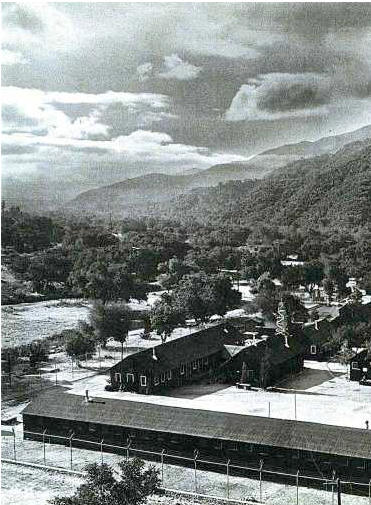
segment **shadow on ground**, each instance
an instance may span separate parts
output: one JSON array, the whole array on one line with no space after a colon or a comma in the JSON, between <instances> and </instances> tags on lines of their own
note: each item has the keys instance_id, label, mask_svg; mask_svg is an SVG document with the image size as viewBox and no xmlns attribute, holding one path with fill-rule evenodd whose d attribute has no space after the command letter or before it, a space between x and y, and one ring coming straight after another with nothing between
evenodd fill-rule
<instances>
[{"instance_id":1,"label":"shadow on ground","mask_svg":"<svg viewBox=\"0 0 371 505\"><path fill-rule=\"evenodd\" d=\"M329 370L321 370L309 368L304 368L302 373L295 376L289 377L285 379L277 384L275 384L275 388L294 389L298 391L302 390L303 391L319 385L332 379L345 374L342 372L333 372Z\"/></svg>"},{"instance_id":2,"label":"shadow on ground","mask_svg":"<svg viewBox=\"0 0 371 505\"><path fill-rule=\"evenodd\" d=\"M190 385L184 386L178 388L174 388L167 392L166 396L177 398L194 399L220 391L228 388L231 385L221 384L194 384Z\"/></svg>"}]
</instances>

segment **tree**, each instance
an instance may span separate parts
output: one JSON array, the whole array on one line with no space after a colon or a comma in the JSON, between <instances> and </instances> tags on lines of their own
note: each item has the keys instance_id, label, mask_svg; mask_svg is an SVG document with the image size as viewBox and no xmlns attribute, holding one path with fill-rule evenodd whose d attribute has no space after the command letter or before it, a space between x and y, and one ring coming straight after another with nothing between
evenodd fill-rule
<instances>
[{"instance_id":1,"label":"tree","mask_svg":"<svg viewBox=\"0 0 371 505\"><path fill-rule=\"evenodd\" d=\"M102 343L103 347L106 346L108 339L111 338L121 344L121 359L123 359L123 351L124 343L130 330L132 325L133 313L129 306L121 302L112 302L105 304L97 301L90 310L89 315L89 321L95 332L98 341Z\"/></svg>"},{"instance_id":2,"label":"tree","mask_svg":"<svg viewBox=\"0 0 371 505\"><path fill-rule=\"evenodd\" d=\"M283 285L288 289L294 289L300 286L304 281L304 272L302 266L287 266L283 271L281 278Z\"/></svg>"},{"instance_id":3,"label":"tree","mask_svg":"<svg viewBox=\"0 0 371 505\"><path fill-rule=\"evenodd\" d=\"M127 265L118 263L108 257L104 257L92 258L90 253L82 252L75 261L72 272L69 277L69 282L71 286L85 297L104 301L102 302L122 300L128 301L132 298L136 298L140 300L146 299L146 284L135 279L134 275L128 271Z\"/></svg>"},{"instance_id":4,"label":"tree","mask_svg":"<svg viewBox=\"0 0 371 505\"><path fill-rule=\"evenodd\" d=\"M107 464L98 465L97 463L91 464L86 467L87 472L86 481L81 484L73 496L67 497L57 497L48 502L52 505L141 505L145 503L148 497L156 493L160 485L159 471L151 464L146 470L145 463L141 460L137 458L129 461L123 461L118 464L119 470L119 474L118 479L115 475L117 473L112 467Z\"/></svg>"},{"instance_id":5,"label":"tree","mask_svg":"<svg viewBox=\"0 0 371 505\"><path fill-rule=\"evenodd\" d=\"M307 288L311 297L315 285L320 285L321 282L324 276L324 268L321 262L315 261L311 261L313 262L306 263L303 267L304 278L304 282Z\"/></svg>"},{"instance_id":6,"label":"tree","mask_svg":"<svg viewBox=\"0 0 371 505\"><path fill-rule=\"evenodd\" d=\"M324 281L323 279L323 287L326 294L328 298L328 303L330 304L331 301L333 296L335 287L332 279L328 277L325 277Z\"/></svg>"},{"instance_id":7,"label":"tree","mask_svg":"<svg viewBox=\"0 0 371 505\"><path fill-rule=\"evenodd\" d=\"M340 267L336 264L332 264L329 268L328 274L328 278L332 280L337 287L339 296L341 297L346 295L349 291L346 285L349 279L349 278L345 271Z\"/></svg>"},{"instance_id":8,"label":"tree","mask_svg":"<svg viewBox=\"0 0 371 505\"><path fill-rule=\"evenodd\" d=\"M282 293L282 300L284 304L289 316L292 321L306 322L309 318L307 310L304 305L298 297L293 295L289 293Z\"/></svg>"},{"instance_id":9,"label":"tree","mask_svg":"<svg viewBox=\"0 0 371 505\"><path fill-rule=\"evenodd\" d=\"M213 312L223 317L227 311L235 308L239 306L242 297L241 293L233 288L232 283L229 277L224 275L219 274L212 277L211 282L212 292L214 299L213 304L214 308Z\"/></svg>"},{"instance_id":10,"label":"tree","mask_svg":"<svg viewBox=\"0 0 371 505\"><path fill-rule=\"evenodd\" d=\"M281 297L280 291L273 283L269 283L266 280L260 290L255 297L246 307L249 313L261 312L263 316L272 321L274 320L274 314L276 313L277 307Z\"/></svg>"},{"instance_id":11,"label":"tree","mask_svg":"<svg viewBox=\"0 0 371 505\"><path fill-rule=\"evenodd\" d=\"M164 293L159 300L155 302L151 312L151 320L152 326L161 337L163 343L164 343L174 330L177 327L185 323L185 310L180 306L178 298L170 293Z\"/></svg>"},{"instance_id":12,"label":"tree","mask_svg":"<svg viewBox=\"0 0 371 505\"><path fill-rule=\"evenodd\" d=\"M198 322L207 322L214 313L214 295L209 277L205 273L201 272L199 273L191 274L184 276L174 293L178 300L179 305L184 308L187 314Z\"/></svg>"},{"instance_id":13,"label":"tree","mask_svg":"<svg viewBox=\"0 0 371 505\"><path fill-rule=\"evenodd\" d=\"M266 343L260 364L260 370L259 374L260 386L261 388L266 389L270 382L271 370L272 362L271 364L272 355L271 350L268 344L269 343Z\"/></svg>"},{"instance_id":14,"label":"tree","mask_svg":"<svg viewBox=\"0 0 371 505\"><path fill-rule=\"evenodd\" d=\"M92 354L95 350L95 340L91 336L82 334L79 330L66 330L62 333L67 337L66 348L66 352L69 356L73 357L78 361L79 357L86 354Z\"/></svg>"}]
</instances>

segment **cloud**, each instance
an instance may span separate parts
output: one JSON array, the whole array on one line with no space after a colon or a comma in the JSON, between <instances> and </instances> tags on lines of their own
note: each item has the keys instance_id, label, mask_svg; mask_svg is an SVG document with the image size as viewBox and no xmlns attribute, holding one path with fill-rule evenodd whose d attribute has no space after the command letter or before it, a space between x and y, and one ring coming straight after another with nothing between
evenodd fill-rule
<instances>
[{"instance_id":1,"label":"cloud","mask_svg":"<svg viewBox=\"0 0 371 505\"><path fill-rule=\"evenodd\" d=\"M271 120L301 116L320 115L327 112L327 106L331 100L329 79L324 76L312 73L302 74L273 73L260 75L255 79L250 79L247 84L241 86L225 114L225 120L230 121L257 120Z\"/></svg>"},{"instance_id":2,"label":"cloud","mask_svg":"<svg viewBox=\"0 0 371 505\"><path fill-rule=\"evenodd\" d=\"M46 134L50 137L62 137L76 139L86 139L99 136L107 137L110 127L100 121L100 117L107 107L117 105L124 107L132 113L138 115L138 122L145 122L149 124L156 121L161 121L169 104L168 98L164 95L149 93L133 93L108 91L100 94L72 93L64 92L45 92L40 90L11 87L4 87L2 91L3 99L2 115L3 119L3 131L10 133L15 132L25 132L37 134ZM87 106L94 109L89 111L88 115L82 115L73 119L60 109L61 106L69 107L76 106Z\"/></svg>"},{"instance_id":3,"label":"cloud","mask_svg":"<svg viewBox=\"0 0 371 505\"><path fill-rule=\"evenodd\" d=\"M227 3L54 2L43 4L2 4L3 40L6 50L29 63L5 65L2 70L2 83L13 88L11 101L3 106L5 133L27 137L40 137L38 145L28 145L27 152L6 156L7 164L17 171L26 164L34 163L52 172L61 170L61 165L71 168L64 178L79 177L85 166L96 163L102 180L113 163L118 171L129 171L130 159L135 164L146 159L144 155L129 156L130 150L121 152L112 140L127 137L136 131L149 129L170 135L173 140L166 145L151 148L153 152L141 166L142 173L155 170L180 170L185 156L189 165L204 166L211 161L213 153L235 152L247 156L279 144L315 139L330 133L354 129L370 121L371 69L371 4ZM187 73L196 74L195 69L201 69L195 78L184 79ZM174 145L182 146L177 162ZM162 161L168 156L168 162L155 161L154 150ZM98 179L90 182L98 185Z\"/></svg>"},{"instance_id":4,"label":"cloud","mask_svg":"<svg viewBox=\"0 0 371 505\"><path fill-rule=\"evenodd\" d=\"M13 149L47 148L58 148L65 152L69 151L77 151L81 153L90 153L118 155L122 161L155 163L159 164L166 163L190 166L196 165L201 168L216 163L246 160L243 156L218 153L214 153L206 148L175 143L170 135L161 132L138 130L126 136L119 136L110 140L92 140L88 139L59 137L48 135L43 136L26 133L3 134L2 139L4 147L9 151Z\"/></svg>"},{"instance_id":5,"label":"cloud","mask_svg":"<svg viewBox=\"0 0 371 505\"><path fill-rule=\"evenodd\" d=\"M2 27L3 31L2 40L3 44L8 48L15 49L21 49L27 51L35 51L40 54L51 51L54 52L71 48L76 41L76 32L70 19L58 9L51 4L42 2L35 3L22 3L8 2L2 4Z\"/></svg>"},{"instance_id":6,"label":"cloud","mask_svg":"<svg viewBox=\"0 0 371 505\"><path fill-rule=\"evenodd\" d=\"M25 64L29 63L27 59L25 59L20 51L13 51L5 49L1 49L1 65L10 65L21 64Z\"/></svg>"},{"instance_id":7,"label":"cloud","mask_svg":"<svg viewBox=\"0 0 371 505\"><path fill-rule=\"evenodd\" d=\"M193 65L187 62L182 60L178 55L174 54L169 56L165 56L164 60L164 64L165 70L157 75L164 79L176 79L182 81L186 81L191 80L197 78L202 70L202 68Z\"/></svg>"}]
</instances>

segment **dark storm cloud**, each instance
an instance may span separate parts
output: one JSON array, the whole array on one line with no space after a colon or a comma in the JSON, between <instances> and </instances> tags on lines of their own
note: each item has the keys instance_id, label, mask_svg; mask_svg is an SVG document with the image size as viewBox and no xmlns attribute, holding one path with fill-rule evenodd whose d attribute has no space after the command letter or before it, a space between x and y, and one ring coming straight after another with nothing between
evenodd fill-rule
<instances>
[{"instance_id":1,"label":"dark storm cloud","mask_svg":"<svg viewBox=\"0 0 371 505\"><path fill-rule=\"evenodd\" d=\"M370 26L371 9L371 5L365 2L359 3L336 3L332 2L314 3L306 3L292 3L270 4L266 12L273 24L282 26L289 32L314 36L321 35L346 29L357 29ZM265 9L261 3L261 10L258 6L256 12L264 16Z\"/></svg>"},{"instance_id":2,"label":"dark storm cloud","mask_svg":"<svg viewBox=\"0 0 371 505\"><path fill-rule=\"evenodd\" d=\"M274 112L289 110L303 109L315 107L326 104L328 101L328 90L321 89L316 83L310 82L296 82L293 79L290 83L279 82L274 86L270 87L270 92L262 96L258 102L258 106L263 109Z\"/></svg>"}]
</instances>

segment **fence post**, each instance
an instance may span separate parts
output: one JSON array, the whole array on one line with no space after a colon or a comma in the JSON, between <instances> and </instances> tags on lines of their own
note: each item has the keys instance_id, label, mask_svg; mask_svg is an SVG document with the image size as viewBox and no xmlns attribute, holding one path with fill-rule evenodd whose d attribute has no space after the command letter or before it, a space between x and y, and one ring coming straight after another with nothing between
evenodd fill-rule
<instances>
[{"instance_id":1,"label":"fence post","mask_svg":"<svg viewBox=\"0 0 371 505\"><path fill-rule=\"evenodd\" d=\"M299 470L297 470L296 477L296 505L299 505Z\"/></svg>"},{"instance_id":2,"label":"fence post","mask_svg":"<svg viewBox=\"0 0 371 505\"><path fill-rule=\"evenodd\" d=\"M129 449L131 444L131 440L130 435L127 439L126 455L126 459L128 462L129 458Z\"/></svg>"},{"instance_id":3,"label":"fence post","mask_svg":"<svg viewBox=\"0 0 371 505\"><path fill-rule=\"evenodd\" d=\"M103 448L104 438L102 438L101 443L101 462L102 466L104 462L103 455Z\"/></svg>"},{"instance_id":4,"label":"fence post","mask_svg":"<svg viewBox=\"0 0 371 505\"><path fill-rule=\"evenodd\" d=\"M341 483L340 478L337 478L337 497L338 505L341 505Z\"/></svg>"},{"instance_id":5,"label":"fence post","mask_svg":"<svg viewBox=\"0 0 371 505\"><path fill-rule=\"evenodd\" d=\"M264 463L262 459L260 460L259 475L259 492L260 502L262 502L262 475L263 463Z\"/></svg>"},{"instance_id":6,"label":"fence post","mask_svg":"<svg viewBox=\"0 0 371 505\"><path fill-rule=\"evenodd\" d=\"M46 465L46 460L45 443L45 436L47 429L48 428L45 428L42 435L43 439L43 457L44 465Z\"/></svg>"},{"instance_id":7,"label":"fence post","mask_svg":"<svg viewBox=\"0 0 371 505\"><path fill-rule=\"evenodd\" d=\"M196 448L194 451L194 476L195 492L197 495L197 465L198 451Z\"/></svg>"},{"instance_id":8,"label":"fence post","mask_svg":"<svg viewBox=\"0 0 371 505\"><path fill-rule=\"evenodd\" d=\"M12 427L13 437L13 453L14 461L16 461L16 437L14 427Z\"/></svg>"},{"instance_id":9,"label":"fence post","mask_svg":"<svg viewBox=\"0 0 371 505\"><path fill-rule=\"evenodd\" d=\"M334 505L334 496L336 481L336 472L334 469L332 472L332 481L331 485L332 491L332 499L331 501L332 505Z\"/></svg>"},{"instance_id":10,"label":"fence post","mask_svg":"<svg viewBox=\"0 0 371 505\"><path fill-rule=\"evenodd\" d=\"M74 433L73 431L70 437L69 436L70 450L70 467L72 471L73 468L73 460L72 443L72 439L74 435Z\"/></svg>"},{"instance_id":11,"label":"fence post","mask_svg":"<svg viewBox=\"0 0 371 505\"><path fill-rule=\"evenodd\" d=\"M161 456L161 480L162 486L163 488L164 480L164 457L165 449L162 449Z\"/></svg>"},{"instance_id":12,"label":"fence post","mask_svg":"<svg viewBox=\"0 0 371 505\"><path fill-rule=\"evenodd\" d=\"M230 460L229 458L226 465L227 473L227 497L229 500L230 495L229 482L229 470Z\"/></svg>"}]
</instances>

